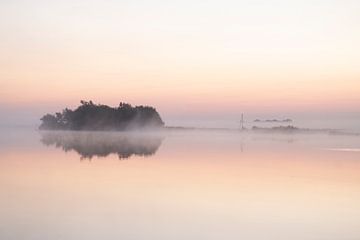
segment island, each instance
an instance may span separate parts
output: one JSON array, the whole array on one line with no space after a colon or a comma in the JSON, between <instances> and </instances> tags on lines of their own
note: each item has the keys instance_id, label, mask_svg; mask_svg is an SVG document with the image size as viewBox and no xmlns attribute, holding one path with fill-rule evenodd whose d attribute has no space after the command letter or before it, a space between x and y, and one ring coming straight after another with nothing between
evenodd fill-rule
<instances>
[{"instance_id":1,"label":"island","mask_svg":"<svg viewBox=\"0 0 360 240\"><path fill-rule=\"evenodd\" d=\"M269 128L266 128L254 126L252 127L252 131L265 132L288 132L286 133L293 132L300 132L309 131L309 129L302 129L297 127L291 126L293 125L290 125L286 126L277 126Z\"/></svg>"},{"instance_id":2,"label":"island","mask_svg":"<svg viewBox=\"0 0 360 240\"><path fill-rule=\"evenodd\" d=\"M275 123L273 122L277 123L285 122L284 123L292 122L292 119L286 118L288 119L281 119L283 120L275 119L269 119L263 120L259 119L255 119L254 122L261 122L270 123L268 122Z\"/></svg>"},{"instance_id":3,"label":"island","mask_svg":"<svg viewBox=\"0 0 360 240\"><path fill-rule=\"evenodd\" d=\"M45 114L40 120L42 121L39 127L40 130L68 130L107 131L122 131L126 130L162 128L164 127L164 122L155 108L148 106L131 106L130 104L121 102L118 107L112 107L101 104L95 104L91 101L80 101L81 105L74 110L66 108L62 112L58 112L54 114Z\"/></svg>"}]
</instances>

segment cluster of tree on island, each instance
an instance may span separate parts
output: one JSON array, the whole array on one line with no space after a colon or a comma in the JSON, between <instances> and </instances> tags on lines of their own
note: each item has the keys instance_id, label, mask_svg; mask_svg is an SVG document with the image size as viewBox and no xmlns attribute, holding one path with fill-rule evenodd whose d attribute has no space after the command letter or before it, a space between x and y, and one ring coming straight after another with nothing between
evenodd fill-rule
<instances>
[{"instance_id":1,"label":"cluster of tree on island","mask_svg":"<svg viewBox=\"0 0 360 240\"><path fill-rule=\"evenodd\" d=\"M254 122L292 122L292 119L288 119L290 118L281 120L277 119L269 119L263 120L259 119L255 119Z\"/></svg>"},{"instance_id":2,"label":"cluster of tree on island","mask_svg":"<svg viewBox=\"0 0 360 240\"><path fill-rule=\"evenodd\" d=\"M44 130L124 130L150 128L160 128L164 126L164 123L155 108L148 106L131 106L130 104L121 102L118 107L111 107L101 104L95 104L91 101L81 101L81 105L74 110L66 108L61 112L58 112L54 114L46 114L40 119L42 122L39 129Z\"/></svg>"},{"instance_id":3,"label":"cluster of tree on island","mask_svg":"<svg viewBox=\"0 0 360 240\"><path fill-rule=\"evenodd\" d=\"M289 126L277 126L269 128L260 127L254 126L252 128L253 131L270 131L275 132L273 131L286 132L291 132L298 131L302 130L303 131L308 129L302 129L295 127L291 125L287 125Z\"/></svg>"}]
</instances>

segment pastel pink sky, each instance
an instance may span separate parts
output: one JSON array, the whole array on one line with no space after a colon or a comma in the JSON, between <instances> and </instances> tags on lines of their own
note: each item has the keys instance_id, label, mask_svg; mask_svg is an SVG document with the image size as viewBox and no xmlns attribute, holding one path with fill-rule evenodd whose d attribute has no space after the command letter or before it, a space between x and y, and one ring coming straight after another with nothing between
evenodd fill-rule
<instances>
[{"instance_id":1,"label":"pastel pink sky","mask_svg":"<svg viewBox=\"0 0 360 240\"><path fill-rule=\"evenodd\" d=\"M240 112L261 113L276 112L280 113L329 112L359 112L360 106L360 3L356 1L290 1L280 0L264 1L174 1L39 1L5 0L0 3L0 110L35 109L39 112L51 110L56 111L64 107L75 107L81 99L115 105L120 101L155 106L165 117L201 115L234 115Z\"/></svg>"}]
</instances>

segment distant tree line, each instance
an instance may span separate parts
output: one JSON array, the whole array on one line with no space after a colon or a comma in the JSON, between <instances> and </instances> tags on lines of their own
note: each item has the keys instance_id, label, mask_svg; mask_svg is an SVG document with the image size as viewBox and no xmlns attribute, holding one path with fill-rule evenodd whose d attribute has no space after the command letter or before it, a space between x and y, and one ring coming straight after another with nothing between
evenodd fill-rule
<instances>
[{"instance_id":1,"label":"distant tree line","mask_svg":"<svg viewBox=\"0 0 360 240\"><path fill-rule=\"evenodd\" d=\"M148 106L136 106L134 107L127 103L120 102L119 106L115 108L100 104L95 104L91 101L81 101L81 105L74 110L66 108L60 113L60 111L54 114L46 114L40 119L42 122L39 129L46 130L128 130L148 128L156 128L163 127L164 123L155 108Z\"/></svg>"}]
</instances>

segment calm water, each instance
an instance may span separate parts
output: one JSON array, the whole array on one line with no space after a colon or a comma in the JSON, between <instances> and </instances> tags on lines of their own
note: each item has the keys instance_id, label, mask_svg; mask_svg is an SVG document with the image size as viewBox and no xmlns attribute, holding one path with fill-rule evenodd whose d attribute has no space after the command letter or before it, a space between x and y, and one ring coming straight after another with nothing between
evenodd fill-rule
<instances>
[{"instance_id":1,"label":"calm water","mask_svg":"<svg viewBox=\"0 0 360 240\"><path fill-rule=\"evenodd\" d=\"M85 239L195 239L213 239L340 240L360 239L360 136L333 136L317 134L297 135L281 134L277 135L243 134L236 132L179 132L150 134L98 133L42 133L25 129L3 131L0 141L0 239L12 240Z\"/></svg>"}]
</instances>

